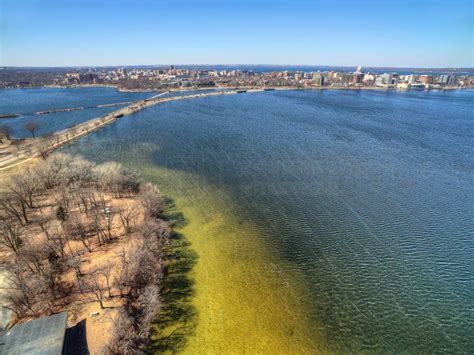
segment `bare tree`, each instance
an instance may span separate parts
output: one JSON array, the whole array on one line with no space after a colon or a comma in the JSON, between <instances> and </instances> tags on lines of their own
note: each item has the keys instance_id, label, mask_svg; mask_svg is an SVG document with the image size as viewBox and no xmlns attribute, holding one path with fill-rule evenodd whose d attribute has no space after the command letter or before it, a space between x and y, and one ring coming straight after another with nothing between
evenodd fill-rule
<instances>
[{"instance_id":1,"label":"bare tree","mask_svg":"<svg viewBox=\"0 0 474 355\"><path fill-rule=\"evenodd\" d=\"M55 198L59 206L58 205L57 219L62 221L66 220L69 213L70 206L72 197L70 189L68 189L68 187L64 185L59 185L55 190Z\"/></svg>"},{"instance_id":2,"label":"bare tree","mask_svg":"<svg viewBox=\"0 0 474 355\"><path fill-rule=\"evenodd\" d=\"M34 208L34 204L33 199L35 194L37 190L37 180L31 170L26 170L24 173L13 176L8 185L9 190L25 203L29 208Z\"/></svg>"},{"instance_id":3,"label":"bare tree","mask_svg":"<svg viewBox=\"0 0 474 355\"><path fill-rule=\"evenodd\" d=\"M130 260L126 253L125 249L116 254L120 260L119 263L120 267L116 269L116 273L114 279L114 286L119 289L120 295L121 298L125 297L129 289L131 284L132 274L130 270L131 269L130 264Z\"/></svg>"},{"instance_id":4,"label":"bare tree","mask_svg":"<svg viewBox=\"0 0 474 355\"><path fill-rule=\"evenodd\" d=\"M10 309L14 311L18 319L20 319L29 313L34 315L37 311L33 308L36 301L36 293L31 288L27 281L29 278L25 273L23 267L18 263L12 263L8 265L8 272L7 276L9 288L13 291L7 294L7 304L11 305Z\"/></svg>"},{"instance_id":5,"label":"bare tree","mask_svg":"<svg viewBox=\"0 0 474 355\"><path fill-rule=\"evenodd\" d=\"M131 194L139 192L139 180L136 174L116 163L106 163L96 167L95 170L100 186L107 191L112 192L115 196L120 198Z\"/></svg>"},{"instance_id":6,"label":"bare tree","mask_svg":"<svg viewBox=\"0 0 474 355\"><path fill-rule=\"evenodd\" d=\"M92 208L98 211L104 211L106 208L106 201L104 193L101 191L93 191L93 192L90 197L91 199Z\"/></svg>"},{"instance_id":7,"label":"bare tree","mask_svg":"<svg viewBox=\"0 0 474 355\"><path fill-rule=\"evenodd\" d=\"M73 183L81 187L89 187L95 179L94 168L94 164L91 162L86 160L81 157L76 157L71 162L68 167L67 172L67 179L69 184Z\"/></svg>"},{"instance_id":8,"label":"bare tree","mask_svg":"<svg viewBox=\"0 0 474 355\"><path fill-rule=\"evenodd\" d=\"M38 179L41 186L46 190L51 189L65 182L67 179L66 173L73 160L70 156L63 154L59 154L50 155L42 164L38 164L34 169L34 172Z\"/></svg>"},{"instance_id":9,"label":"bare tree","mask_svg":"<svg viewBox=\"0 0 474 355\"><path fill-rule=\"evenodd\" d=\"M45 261L49 254L47 249L44 245L40 244L34 244L27 240L18 255L18 261L27 269L33 274L43 275L45 268Z\"/></svg>"},{"instance_id":10,"label":"bare tree","mask_svg":"<svg viewBox=\"0 0 474 355\"><path fill-rule=\"evenodd\" d=\"M114 264L105 264L107 265L103 265L97 269L96 269L95 273L102 276L104 278L106 286L107 286L108 296L110 298L112 298L112 282L111 284L112 278L112 272L115 266Z\"/></svg>"},{"instance_id":11,"label":"bare tree","mask_svg":"<svg viewBox=\"0 0 474 355\"><path fill-rule=\"evenodd\" d=\"M68 240L65 235L64 233L58 233L53 235L52 235L45 245L47 246L51 253L55 254L56 255L62 259L60 260L65 260L66 258L66 253L65 248L68 242Z\"/></svg>"},{"instance_id":12,"label":"bare tree","mask_svg":"<svg viewBox=\"0 0 474 355\"><path fill-rule=\"evenodd\" d=\"M141 310L140 315L137 320L138 320L138 329L140 330L140 334L145 344L147 343L149 332L152 322L156 315L159 311L161 306L160 293L160 289L158 284L148 284L141 293L136 302L137 309Z\"/></svg>"},{"instance_id":13,"label":"bare tree","mask_svg":"<svg viewBox=\"0 0 474 355\"><path fill-rule=\"evenodd\" d=\"M132 320L129 314L123 309L119 313L118 318L114 325L112 337L108 345L108 351L112 354L138 354L142 352L137 349L135 344L137 343L137 334L134 328Z\"/></svg>"},{"instance_id":14,"label":"bare tree","mask_svg":"<svg viewBox=\"0 0 474 355\"><path fill-rule=\"evenodd\" d=\"M153 319L160 308L161 304L159 293L159 286L151 284L145 288L140 296L136 299L129 301L119 315L118 321L114 325L114 332L108 349L114 354L135 354L146 353L146 348L149 338L149 333Z\"/></svg>"},{"instance_id":15,"label":"bare tree","mask_svg":"<svg viewBox=\"0 0 474 355\"><path fill-rule=\"evenodd\" d=\"M50 218L46 217L44 217L40 219L36 222L44 234L47 240L50 240L51 238L50 230L51 222Z\"/></svg>"},{"instance_id":16,"label":"bare tree","mask_svg":"<svg viewBox=\"0 0 474 355\"><path fill-rule=\"evenodd\" d=\"M113 351L129 353L145 353L151 321L160 307L160 283L163 276L164 244L169 243L170 225L160 219L164 210L164 205L160 192L152 184L144 184L139 197L145 209L145 223L137 228L137 219L142 216L139 204L122 201L117 208L116 200L109 200L111 195L120 198L139 193L139 181L135 175L117 164L107 164L97 167L79 157L73 159L61 154L54 154L39 165L8 184L9 192L0 197L0 243L14 251L14 262L7 267L11 270L13 282L9 299L18 318L61 310L65 303L93 296L102 308L106 308L106 301L120 292L121 302L124 306L114 334L118 337ZM133 230L134 234L123 245L123 251L118 254L118 263L93 264L94 272L84 274L81 269L82 261L78 255L83 252L80 243L91 253L97 236L99 246L116 239L114 218L117 214L126 234ZM31 222L39 226L34 229L38 234L33 238L23 238L23 226ZM66 272L75 273L75 280L68 281ZM35 211L39 209L40 217Z\"/></svg>"},{"instance_id":17,"label":"bare tree","mask_svg":"<svg viewBox=\"0 0 474 355\"><path fill-rule=\"evenodd\" d=\"M136 207L137 206L132 205L132 206L125 204L122 203L118 208L118 213L121 221L124 228L125 234L129 234L130 233L132 229L132 225L135 221L138 216L138 211Z\"/></svg>"},{"instance_id":18,"label":"bare tree","mask_svg":"<svg viewBox=\"0 0 474 355\"><path fill-rule=\"evenodd\" d=\"M74 217L68 220L66 227L67 230L70 234L72 236L79 239L87 250L89 252L93 251L92 250L89 239L89 233L85 224L81 221L80 217L76 216L74 216Z\"/></svg>"},{"instance_id":19,"label":"bare tree","mask_svg":"<svg viewBox=\"0 0 474 355\"><path fill-rule=\"evenodd\" d=\"M92 206L93 194L92 190L89 188L83 188L79 187L75 189L74 189L71 195L72 195L76 205L79 209L80 211L82 210L87 216L89 211Z\"/></svg>"},{"instance_id":20,"label":"bare tree","mask_svg":"<svg viewBox=\"0 0 474 355\"><path fill-rule=\"evenodd\" d=\"M61 273L61 269L59 264L54 261L54 257L49 257L49 263L45 266L43 274L41 275L41 279L44 284L49 290L53 298L56 299L60 297Z\"/></svg>"},{"instance_id":21,"label":"bare tree","mask_svg":"<svg viewBox=\"0 0 474 355\"><path fill-rule=\"evenodd\" d=\"M47 136L41 138L38 145L37 146L38 152L41 158L43 158L45 160L51 152L53 147L51 137Z\"/></svg>"},{"instance_id":22,"label":"bare tree","mask_svg":"<svg viewBox=\"0 0 474 355\"><path fill-rule=\"evenodd\" d=\"M19 203L18 199L14 195L10 194L6 194L0 197L0 206L6 214L17 219L21 226L25 224L25 223L29 223L28 219L26 215L26 209L24 208L24 204ZM22 216L25 220L23 222Z\"/></svg>"},{"instance_id":23,"label":"bare tree","mask_svg":"<svg viewBox=\"0 0 474 355\"><path fill-rule=\"evenodd\" d=\"M101 309L105 309L104 301L105 297L104 298L105 282L103 276L97 273L93 273L89 275L88 276L86 280L86 290L94 295L97 300L98 301L101 308Z\"/></svg>"},{"instance_id":24,"label":"bare tree","mask_svg":"<svg viewBox=\"0 0 474 355\"><path fill-rule=\"evenodd\" d=\"M18 253L21 246L23 242L22 238L22 231L21 227L17 224L10 218L0 217L0 243L4 245L13 251L13 252Z\"/></svg>"},{"instance_id":25,"label":"bare tree","mask_svg":"<svg viewBox=\"0 0 474 355\"><path fill-rule=\"evenodd\" d=\"M0 135L4 135L8 141L9 140L11 139L12 128L10 126L3 124L5 125L0 125Z\"/></svg>"},{"instance_id":26,"label":"bare tree","mask_svg":"<svg viewBox=\"0 0 474 355\"><path fill-rule=\"evenodd\" d=\"M143 205L145 208L145 218L161 218L164 211L164 203L161 194L157 188L153 185L149 183L144 183L140 188L140 195Z\"/></svg>"},{"instance_id":27,"label":"bare tree","mask_svg":"<svg viewBox=\"0 0 474 355\"><path fill-rule=\"evenodd\" d=\"M19 194L10 192L4 195L0 202L6 211L17 217L18 220L21 221L21 217L23 217L25 223L28 224L29 220L27 210L27 201ZM20 223L23 224L23 222Z\"/></svg>"},{"instance_id":28,"label":"bare tree","mask_svg":"<svg viewBox=\"0 0 474 355\"><path fill-rule=\"evenodd\" d=\"M35 133L39 127L39 123L36 121L28 121L24 126L25 130L29 131L32 135L33 138L35 138Z\"/></svg>"},{"instance_id":29,"label":"bare tree","mask_svg":"<svg viewBox=\"0 0 474 355\"><path fill-rule=\"evenodd\" d=\"M104 211L105 229L107 233L107 239L109 242L113 240L112 230L113 224L114 214L111 210L106 207L106 208Z\"/></svg>"},{"instance_id":30,"label":"bare tree","mask_svg":"<svg viewBox=\"0 0 474 355\"><path fill-rule=\"evenodd\" d=\"M104 230L102 222L102 214L99 210L95 210L92 212L94 212L91 219L91 230L96 237L99 244L99 246L101 246L107 242L108 240L106 235L104 235Z\"/></svg>"},{"instance_id":31,"label":"bare tree","mask_svg":"<svg viewBox=\"0 0 474 355\"><path fill-rule=\"evenodd\" d=\"M81 278L83 274L81 270L81 266L82 262L80 256L76 256L71 258L66 261L66 265L72 268L73 268L75 274L78 287L81 293L85 292L84 291L83 284Z\"/></svg>"}]
</instances>

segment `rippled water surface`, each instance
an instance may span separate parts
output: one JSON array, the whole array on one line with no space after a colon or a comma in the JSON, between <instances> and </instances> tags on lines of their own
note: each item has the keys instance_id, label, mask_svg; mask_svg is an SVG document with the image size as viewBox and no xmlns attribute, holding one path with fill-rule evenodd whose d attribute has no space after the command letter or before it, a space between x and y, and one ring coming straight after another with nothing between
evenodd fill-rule
<instances>
[{"instance_id":1,"label":"rippled water surface","mask_svg":"<svg viewBox=\"0 0 474 355\"><path fill-rule=\"evenodd\" d=\"M287 91L236 95L173 102L149 108L81 139L64 150L100 161L116 160L141 171L144 176L158 183L165 193L176 199L190 219L188 234L199 255L196 279L197 330L190 336L189 345L212 352L230 350L251 353L255 347L234 329L251 328L252 317L263 338L272 336L272 329L289 343L295 338L291 351L324 350L347 352L470 353L474 347L474 91L428 92ZM229 237L234 251L232 262L215 265L212 259L226 258L231 252L222 241ZM298 315L296 320L290 317L270 318L286 308ZM253 270L249 260L256 256L263 260ZM260 352L270 351L274 342L259 346ZM238 290L248 286L250 297L239 295ZM236 288L235 293L219 292L218 287ZM286 318L289 322L285 332L278 333ZM293 290L288 294L274 297L287 287ZM298 330L299 319L308 333ZM222 340L226 328L234 330ZM311 344L303 344L303 337L312 339ZM225 282L226 272L234 277ZM226 218L219 225L217 215ZM213 277L203 277L208 270ZM281 347L273 352L287 352ZM226 313L226 307L237 310Z\"/></svg>"},{"instance_id":2,"label":"rippled water surface","mask_svg":"<svg viewBox=\"0 0 474 355\"><path fill-rule=\"evenodd\" d=\"M0 118L0 124L6 124L12 127L14 137L19 138L29 137L31 134L22 127L29 121L35 121L39 122L38 136L61 130L118 109L122 106L102 107L96 107L100 105L133 101L150 97L155 93L147 92L121 92L113 88L28 88L26 89L6 89L0 90L0 114L19 114L19 117L4 119ZM70 108L78 108L83 106L83 110L60 112L38 115L33 115L34 112Z\"/></svg>"}]
</instances>

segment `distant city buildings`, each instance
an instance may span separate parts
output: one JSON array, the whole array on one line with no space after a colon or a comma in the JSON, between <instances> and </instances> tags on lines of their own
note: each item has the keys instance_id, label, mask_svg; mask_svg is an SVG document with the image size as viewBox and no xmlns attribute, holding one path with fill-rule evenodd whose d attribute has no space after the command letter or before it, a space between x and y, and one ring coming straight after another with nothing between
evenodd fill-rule
<instances>
[{"instance_id":1,"label":"distant city buildings","mask_svg":"<svg viewBox=\"0 0 474 355\"><path fill-rule=\"evenodd\" d=\"M419 77L419 81L424 84L433 84L433 80L434 80L433 76L429 75L420 75Z\"/></svg>"},{"instance_id":2,"label":"distant city buildings","mask_svg":"<svg viewBox=\"0 0 474 355\"><path fill-rule=\"evenodd\" d=\"M65 81L69 84L71 85L75 85L80 84L80 75L79 73L71 72L70 73L66 73Z\"/></svg>"},{"instance_id":3,"label":"distant city buildings","mask_svg":"<svg viewBox=\"0 0 474 355\"><path fill-rule=\"evenodd\" d=\"M417 74L413 73L400 74L395 72L369 72L358 66L355 71L293 71L289 70L258 72L250 70L228 69L202 69L180 68L172 66L166 68L133 68L129 67L93 68L82 68L76 71L55 71L48 74L38 72L38 76L31 80L31 74L27 77L30 81L22 77L22 72L5 78L5 70L1 71L4 77L0 77L0 88L9 87L22 87L52 85L66 86L75 85L113 85L129 89L164 89L171 88L232 87L291 87L304 88L319 87L348 88L353 87L362 88L366 87L395 88L458 88L474 86L474 76L451 73L430 74L424 73Z\"/></svg>"}]
</instances>

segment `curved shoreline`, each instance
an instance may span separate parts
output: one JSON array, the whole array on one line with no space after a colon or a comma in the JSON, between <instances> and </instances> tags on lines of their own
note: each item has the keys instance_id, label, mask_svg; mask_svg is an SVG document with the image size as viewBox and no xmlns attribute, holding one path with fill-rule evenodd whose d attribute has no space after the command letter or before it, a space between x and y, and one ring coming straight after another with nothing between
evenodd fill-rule
<instances>
[{"instance_id":1,"label":"curved shoreline","mask_svg":"<svg viewBox=\"0 0 474 355\"><path fill-rule=\"evenodd\" d=\"M190 242L190 247L197 253L198 258L189 275L193 288L192 297L183 299L179 307L189 310L193 316L182 323L176 323L157 334L155 339L161 339L171 333L183 338L182 346L175 352L185 354L208 353L282 353L306 354L329 353L324 334L316 331L321 325L314 325L309 318L310 296L301 275L292 268L281 257L264 239L252 221L243 219L230 192L209 182L205 182L197 175L144 162L137 163L123 160L124 165L139 172L146 180L160 186L163 193L172 197L174 206L183 214L185 223L174 228Z\"/></svg>"}]
</instances>

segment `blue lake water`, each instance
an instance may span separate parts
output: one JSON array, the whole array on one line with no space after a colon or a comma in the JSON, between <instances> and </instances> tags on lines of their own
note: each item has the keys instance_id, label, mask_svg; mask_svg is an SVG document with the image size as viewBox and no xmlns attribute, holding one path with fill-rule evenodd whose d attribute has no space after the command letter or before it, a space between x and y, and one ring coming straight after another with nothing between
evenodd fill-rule
<instances>
[{"instance_id":1,"label":"blue lake water","mask_svg":"<svg viewBox=\"0 0 474 355\"><path fill-rule=\"evenodd\" d=\"M266 244L285 261L284 265L303 276L305 291L311 300L310 316L315 333L322 333L330 350L339 353L357 352L384 353L473 353L474 340L474 91L331 91L285 91L223 96L167 103L140 111L75 142L63 150L98 161L115 160L140 171L141 167L151 165L188 173L204 183L217 187L230 193L240 217L254 222ZM196 198L193 202L199 208L205 209ZM165 192L174 190L163 182Z\"/></svg>"},{"instance_id":2,"label":"blue lake water","mask_svg":"<svg viewBox=\"0 0 474 355\"><path fill-rule=\"evenodd\" d=\"M8 89L0 90L0 114L20 114L19 117L4 119L0 119L0 124L7 124L13 128L13 136L17 138L29 137L31 134L23 128L26 123L33 120L39 122L38 136L61 130L118 109L120 106L97 108L98 105L132 101L146 98L155 94L148 92L121 92L113 88L29 88L27 89ZM84 110L60 112L38 115L31 115L35 112L67 108L78 108L84 106Z\"/></svg>"}]
</instances>

